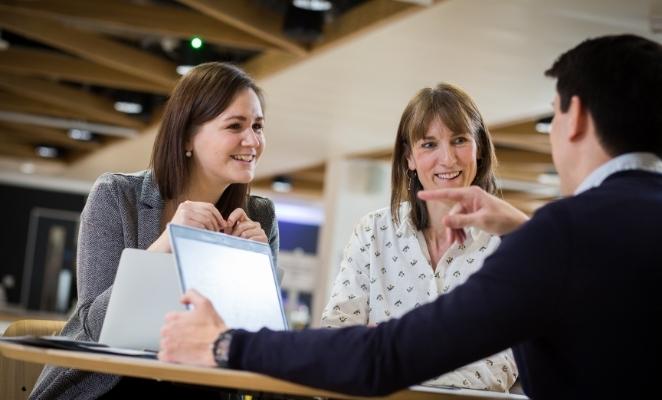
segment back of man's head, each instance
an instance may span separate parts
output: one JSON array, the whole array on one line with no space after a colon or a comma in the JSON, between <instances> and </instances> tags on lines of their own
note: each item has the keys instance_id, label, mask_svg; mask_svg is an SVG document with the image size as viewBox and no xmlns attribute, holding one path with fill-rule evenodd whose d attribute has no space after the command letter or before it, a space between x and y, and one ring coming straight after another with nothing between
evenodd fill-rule
<instances>
[{"instance_id":1,"label":"back of man's head","mask_svg":"<svg viewBox=\"0 0 662 400\"><path fill-rule=\"evenodd\" d=\"M595 123L598 137L603 147L612 157L629 152L653 152L662 158L662 46L658 43L633 35L617 35L589 39L561 55L545 73L546 76L557 78L557 91L560 97L560 107L563 112L567 111L572 96L578 96L591 115Z\"/></svg>"}]
</instances>

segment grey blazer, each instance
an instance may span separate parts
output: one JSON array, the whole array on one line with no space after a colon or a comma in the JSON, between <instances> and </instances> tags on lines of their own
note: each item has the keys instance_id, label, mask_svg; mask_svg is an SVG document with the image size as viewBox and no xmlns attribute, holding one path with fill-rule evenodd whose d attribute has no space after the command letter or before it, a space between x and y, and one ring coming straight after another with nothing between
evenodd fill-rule
<instances>
[{"instance_id":1,"label":"grey blazer","mask_svg":"<svg viewBox=\"0 0 662 400\"><path fill-rule=\"evenodd\" d=\"M91 191L81 215L77 255L77 279L78 301L75 309L65 325L61 334L78 340L98 341L121 253L124 248L146 249L161 235L160 224L164 204L150 170L131 174L105 174L98 178ZM86 372L78 370L51 366L45 366L30 396L31 399L94 399L106 393L120 381L120 376ZM260 223L268 237L275 262L279 246L279 236L273 204L269 199L251 195L246 212L250 218Z\"/></svg>"}]
</instances>

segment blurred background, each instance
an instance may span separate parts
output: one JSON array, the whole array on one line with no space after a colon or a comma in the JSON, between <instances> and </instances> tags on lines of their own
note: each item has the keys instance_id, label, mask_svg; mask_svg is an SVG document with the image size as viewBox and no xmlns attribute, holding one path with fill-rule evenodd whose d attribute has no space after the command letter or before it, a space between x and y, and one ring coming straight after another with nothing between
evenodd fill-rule
<instances>
[{"instance_id":1,"label":"blurred background","mask_svg":"<svg viewBox=\"0 0 662 400\"><path fill-rule=\"evenodd\" d=\"M4 219L0 237L3 261L0 265L0 320L9 321L31 314L63 319L75 301L75 249L79 214L94 179L104 172L131 172L147 168L152 144L167 96L180 76L193 66L206 61L235 62L254 76L266 94L266 145L251 192L274 199L281 233L280 266L285 270L283 293L289 320L294 327L316 326L353 225L367 212L389 204L390 158L398 121L407 102L419 89L444 81L463 87L476 101L487 122L497 148L499 184L505 198L529 214L559 195L558 179L551 160L548 134L554 86L543 74L559 54L587 38L606 34L633 33L658 41L662 40L662 0L336 0L0 0L0 200Z\"/></svg>"}]
</instances>

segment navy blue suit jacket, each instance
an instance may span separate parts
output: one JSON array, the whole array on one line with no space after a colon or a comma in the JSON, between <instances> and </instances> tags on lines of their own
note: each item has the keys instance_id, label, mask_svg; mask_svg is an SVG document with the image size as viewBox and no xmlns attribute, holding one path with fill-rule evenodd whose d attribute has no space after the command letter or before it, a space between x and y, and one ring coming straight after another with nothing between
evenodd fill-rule
<instances>
[{"instance_id":1,"label":"navy blue suit jacket","mask_svg":"<svg viewBox=\"0 0 662 400\"><path fill-rule=\"evenodd\" d=\"M289 332L260 331L256 333L238 331L232 338L229 366L267 374L311 386L358 395L383 395L436 376L513 346L526 394L535 399L606 398L639 398L653 390L659 391L662 377L662 332L659 319L662 314L662 175L638 171L613 174L598 187L576 196L554 202L540 209L530 221L504 239L498 249L466 283L431 303L417 308L399 319L389 321L375 328L357 327Z\"/></svg>"}]
</instances>

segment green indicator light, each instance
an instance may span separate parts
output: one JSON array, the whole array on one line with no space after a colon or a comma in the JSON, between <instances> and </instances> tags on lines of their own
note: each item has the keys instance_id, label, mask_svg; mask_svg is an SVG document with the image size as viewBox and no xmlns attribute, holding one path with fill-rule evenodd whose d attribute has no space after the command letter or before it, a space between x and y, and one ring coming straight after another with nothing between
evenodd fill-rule
<instances>
[{"instance_id":1,"label":"green indicator light","mask_svg":"<svg viewBox=\"0 0 662 400\"><path fill-rule=\"evenodd\" d=\"M203 42L202 39L196 36L191 39L190 42L191 47L195 49L199 49L203 46Z\"/></svg>"}]
</instances>

